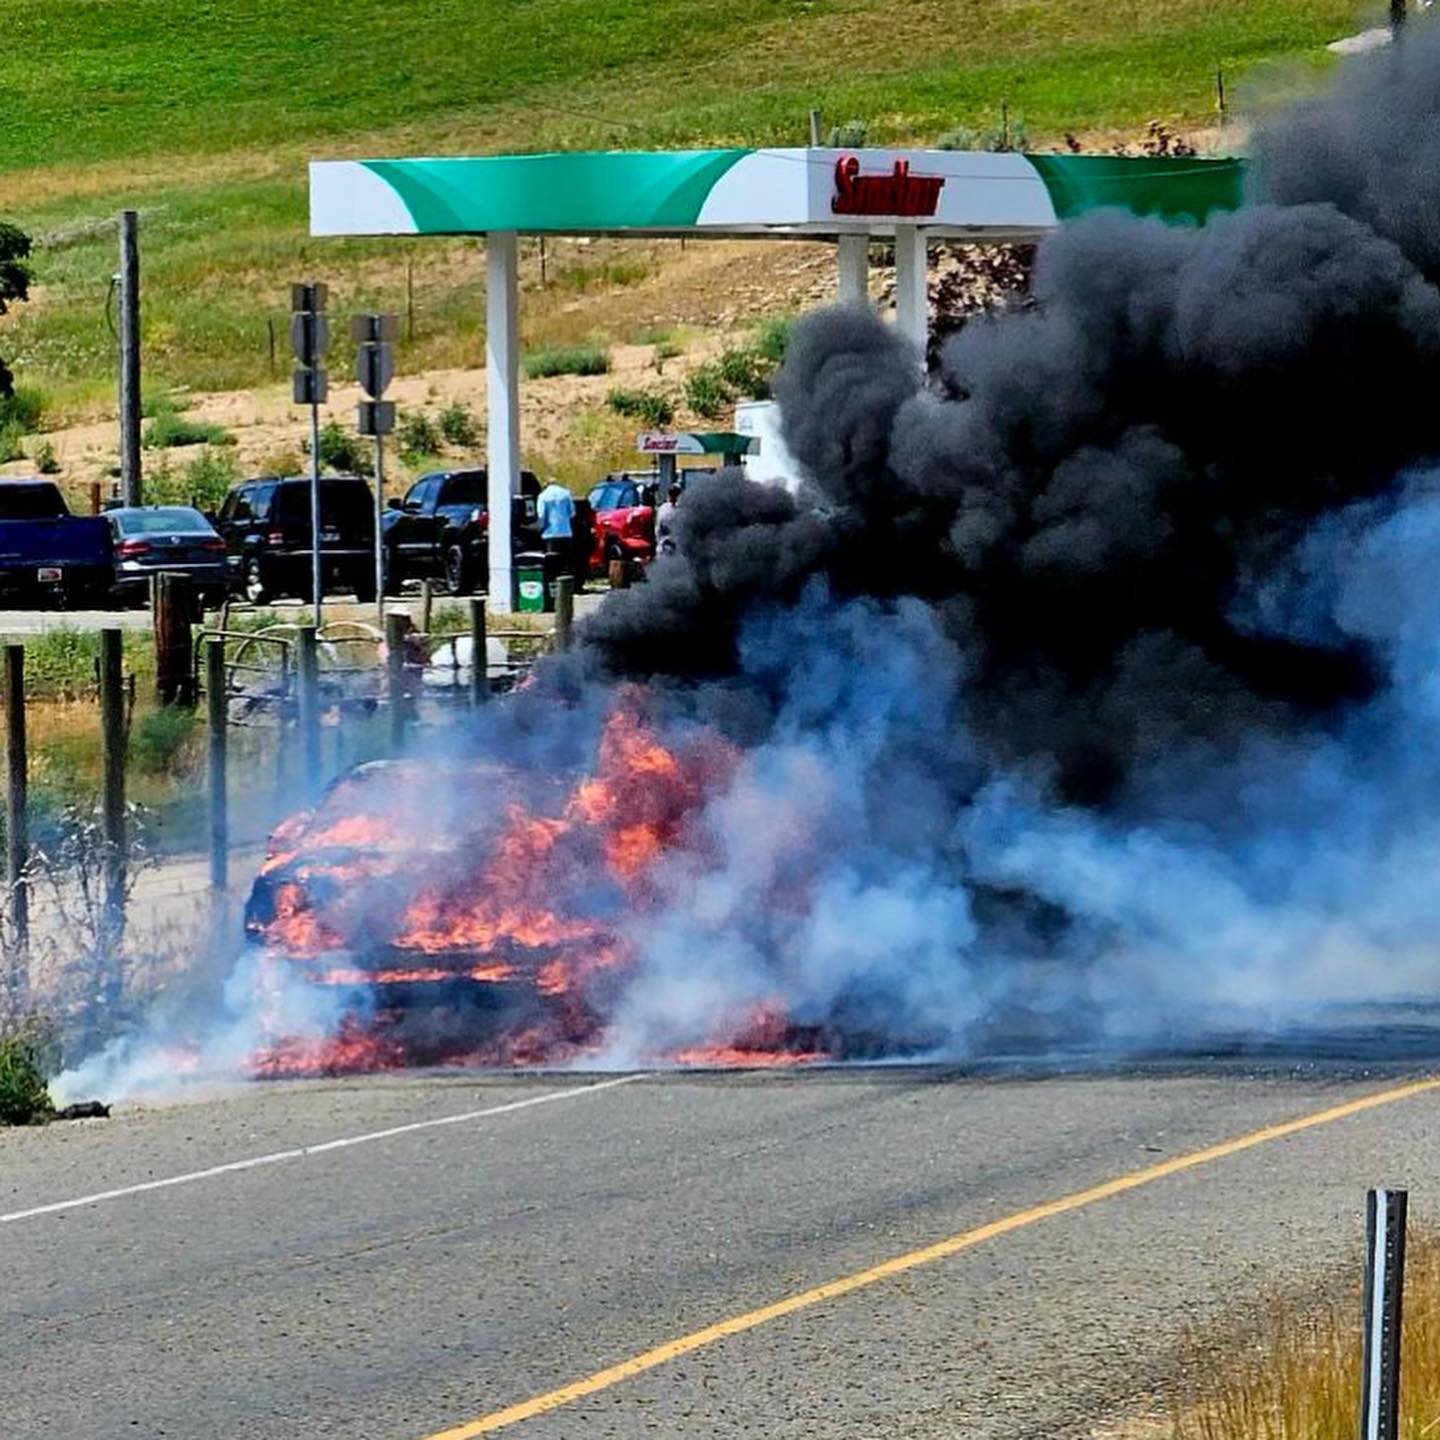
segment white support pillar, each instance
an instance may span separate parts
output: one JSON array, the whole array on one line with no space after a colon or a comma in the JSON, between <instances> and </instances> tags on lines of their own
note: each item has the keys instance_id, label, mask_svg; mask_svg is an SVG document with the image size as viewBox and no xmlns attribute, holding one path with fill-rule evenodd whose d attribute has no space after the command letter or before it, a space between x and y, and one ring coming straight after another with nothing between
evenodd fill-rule
<instances>
[{"instance_id":1,"label":"white support pillar","mask_svg":"<svg viewBox=\"0 0 1440 1440\"><path fill-rule=\"evenodd\" d=\"M837 256L838 274L838 299L841 304L867 303L868 299L868 274L869 234L841 233L838 238Z\"/></svg>"},{"instance_id":2,"label":"white support pillar","mask_svg":"<svg viewBox=\"0 0 1440 1440\"><path fill-rule=\"evenodd\" d=\"M895 228L896 288L896 323L900 331L914 341L923 355L928 339L928 264L926 232L921 227L898 224Z\"/></svg>"},{"instance_id":3,"label":"white support pillar","mask_svg":"<svg viewBox=\"0 0 1440 1440\"><path fill-rule=\"evenodd\" d=\"M487 295L486 300L487 405L488 419L488 550L489 566L487 606L490 613L510 613L513 602L511 500L519 491L519 427L518 246L515 232L489 232L486 237Z\"/></svg>"}]
</instances>

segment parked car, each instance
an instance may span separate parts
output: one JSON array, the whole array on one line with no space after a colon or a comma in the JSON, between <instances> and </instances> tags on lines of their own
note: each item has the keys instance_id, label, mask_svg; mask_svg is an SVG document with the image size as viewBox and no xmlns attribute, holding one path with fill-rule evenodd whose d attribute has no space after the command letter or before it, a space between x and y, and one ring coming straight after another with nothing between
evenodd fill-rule
<instances>
[{"instance_id":1,"label":"parked car","mask_svg":"<svg viewBox=\"0 0 1440 1440\"><path fill-rule=\"evenodd\" d=\"M42 479L0 480L0 599L65 607L99 603L113 584L111 532L105 518L72 516L56 484Z\"/></svg>"},{"instance_id":2,"label":"parked car","mask_svg":"<svg viewBox=\"0 0 1440 1440\"><path fill-rule=\"evenodd\" d=\"M658 502L659 477L656 472L622 472L609 475L589 492L588 503L594 516L589 568L591 574L604 573L613 560L635 560L645 564L654 558L656 546L655 513Z\"/></svg>"},{"instance_id":3,"label":"parked car","mask_svg":"<svg viewBox=\"0 0 1440 1440\"><path fill-rule=\"evenodd\" d=\"M103 515L111 528L114 562L114 598L121 604L145 603L152 575L160 571L185 575L195 583L206 605L218 605L227 591L229 570L226 557L226 544L203 514L188 506L113 507Z\"/></svg>"},{"instance_id":4,"label":"parked car","mask_svg":"<svg viewBox=\"0 0 1440 1440\"><path fill-rule=\"evenodd\" d=\"M382 520L385 555L387 592L396 594L407 579L441 579L451 594L465 594L484 584L488 569L488 471L483 468L426 473L413 483L403 499L392 498ZM511 526L512 552L519 553L543 548L538 528L536 502L541 486L533 472L521 473L521 494L513 499ZM589 510L578 505L574 528L575 575L583 581L591 543Z\"/></svg>"},{"instance_id":5,"label":"parked car","mask_svg":"<svg viewBox=\"0 0 1440 1440\"><path fill-rule=\"evenodd\" d=\"M242 482L227 494L215 525L226 546L230 585L252 603L262 604L281 596L311 599L312 575L311 481L308 477L263 477ZM374 497L368 482L356 476L324 477L320 482L322 589L349 588L362 603L375 600Z\"/></svg>"}]
</instances>

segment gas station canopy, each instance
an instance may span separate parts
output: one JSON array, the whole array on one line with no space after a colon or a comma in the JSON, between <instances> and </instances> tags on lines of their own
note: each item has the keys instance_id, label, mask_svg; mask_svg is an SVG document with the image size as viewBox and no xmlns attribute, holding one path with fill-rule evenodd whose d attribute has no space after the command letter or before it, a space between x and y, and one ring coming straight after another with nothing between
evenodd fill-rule
<instances>
[{"instance_id":1,"label":"gas station canopy","mask_svg":"<svg viewBox=\"0 0 1440 1440\"><path fill-rule=\"evenodd\" d=\"M518 236L523 234L830 239L837 243L839 300L866 302L869 240L877 236L894 242L896 326L923 348L928 328L927 241L933 237L975 243L1036 240L1074 216L1106 207L1191 225L1242 202L1243 166L1239 160L894 149L740 148L662 152L615 152L311 162L310 227L314 236L486 235L490 606L498 612L511 608L510 497L519 486Z\"/></svg>"}]
</instances>

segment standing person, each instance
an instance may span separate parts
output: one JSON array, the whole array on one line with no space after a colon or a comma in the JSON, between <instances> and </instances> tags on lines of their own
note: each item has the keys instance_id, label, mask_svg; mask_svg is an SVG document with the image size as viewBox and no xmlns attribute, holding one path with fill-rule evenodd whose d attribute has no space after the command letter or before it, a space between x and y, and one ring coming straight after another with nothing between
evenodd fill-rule
<instances>
[{"instance_id":1,"label":"standing person","mask_svg":"<svg viewBox=\"0 0 1440 1440\"><path fill-rule=\"evenodd\" d=\"M673 530L678 503L682 492L681 487L678 483L672 483L669 488L667 500L658 507L656 514L656 530L657 548L660 553L674 553L676 548Z\"/></svg>"},{"instance_id":2,"label":"standing person","mask_svg":"<svg viewBox=\"0 0 1440 1440\"><path fill-rule=\"evenodd\" d=\"M537 508L542 539L547 555L568 555L572 547L573 525L575 506L571 493L552 476L538 497Z\"/></svg>"}]
</instances>

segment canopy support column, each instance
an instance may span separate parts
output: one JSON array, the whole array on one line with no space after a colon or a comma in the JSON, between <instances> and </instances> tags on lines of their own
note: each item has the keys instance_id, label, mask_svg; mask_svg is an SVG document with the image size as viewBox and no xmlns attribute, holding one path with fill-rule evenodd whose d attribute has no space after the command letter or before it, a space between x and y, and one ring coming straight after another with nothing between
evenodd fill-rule
<instances>
[{"instance_id":1,"label":"canopy support column","mask_svg":"<svg viewBox=\"0 0 1440 1440\"><path fill-rule=\"evenodd\" d=\"M841 234L838 238L837 256L838 274L838 299L841 304L867 303L868 299L869 234Z\"/></svg>"},{"instance_id":2,"label":"canopy support column","mask_svg":"<svg viewBox=\"0 0 1440 1440\"><path fill-rule=\"evenodd\" d=\"M515 231L489 232L486 237L487 292L486 303L487 403L488 419L488 608L491 613L510 613L513 600L512 557L512 497L519 492L519 424L518 249Z\"/></svg>"},{"instance_id":3,"label":"canopy support column","mask_svg":"<svg viewBox=\"0 0 1440 1440\"><path fill-rule=\"evenodd\" d=\"M896 225L895 230L896 303L896 323L900 332L914 341L923 354L928 340L928 272L927 236L924 229L910 225Z\"/></svg>"}]
</instances>

